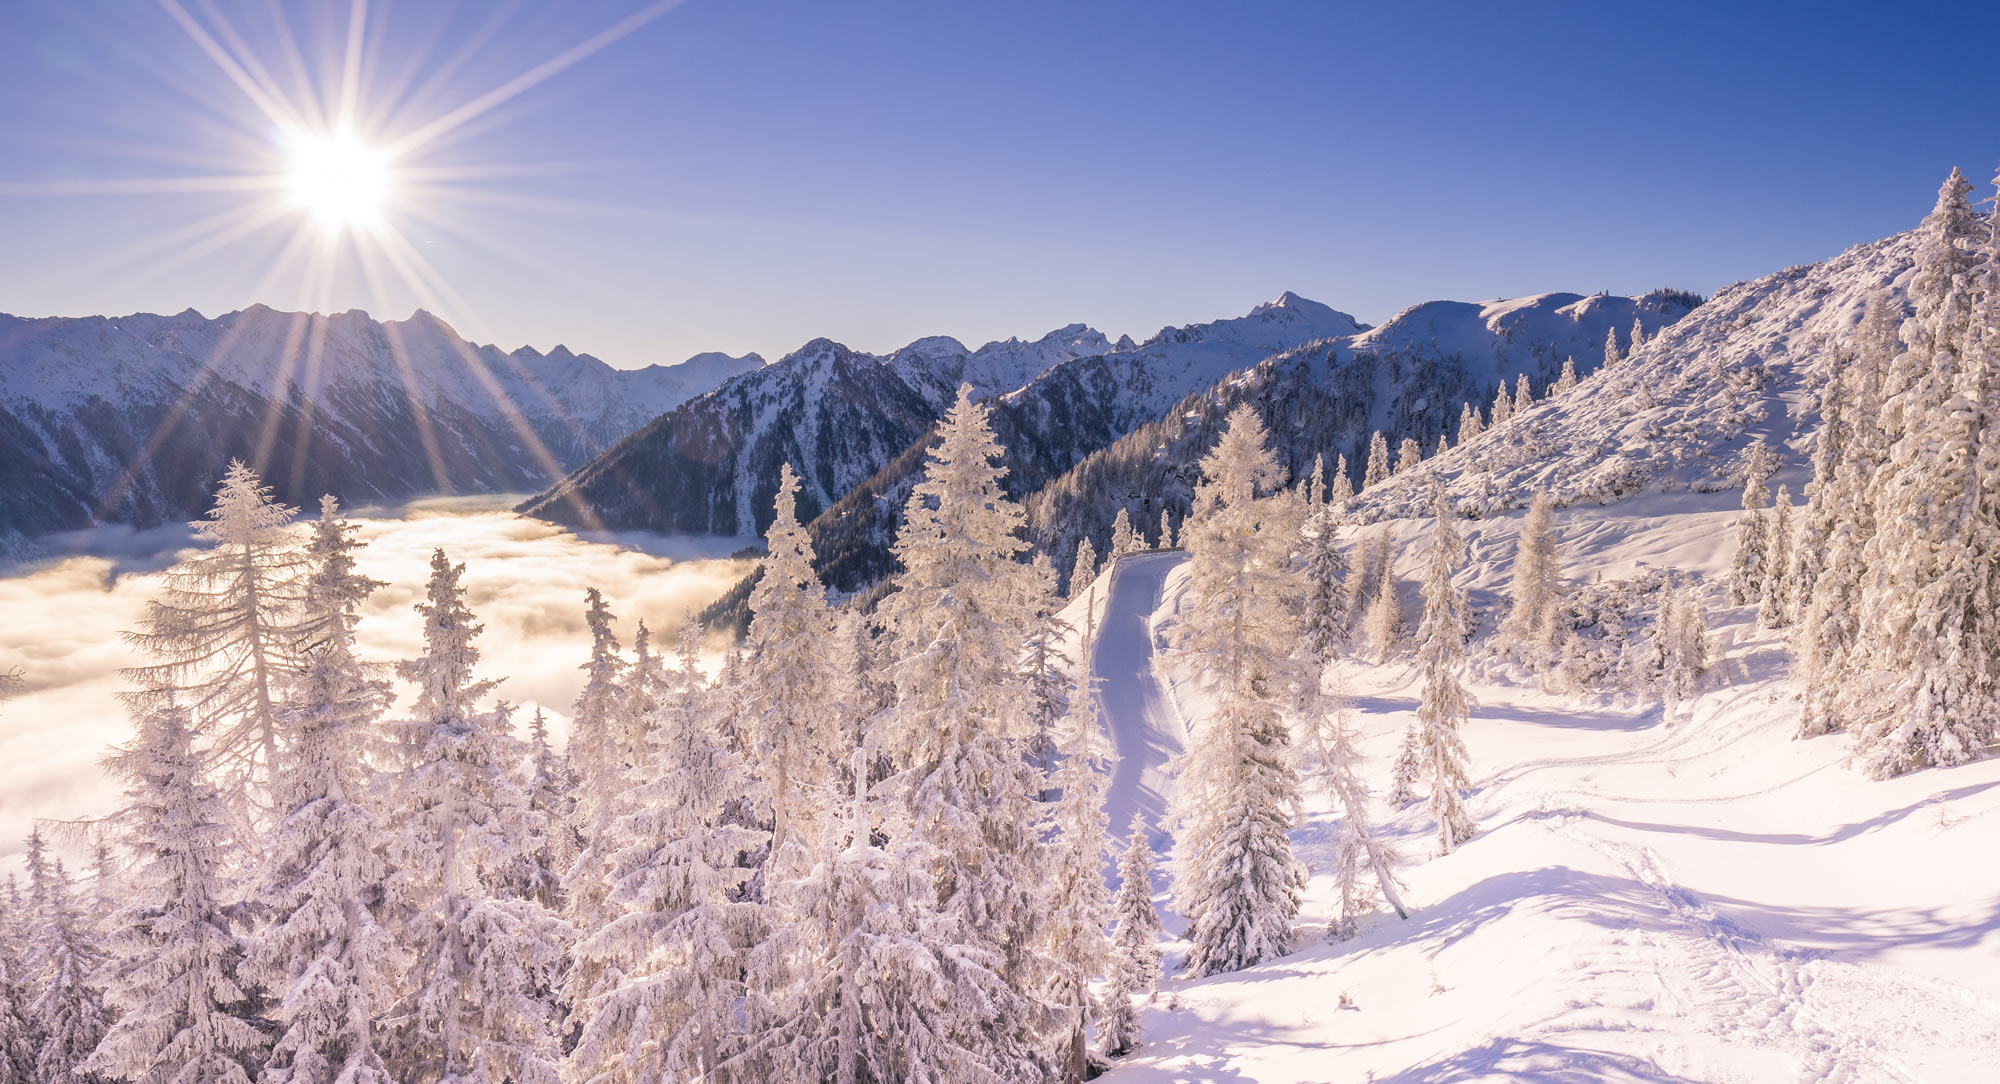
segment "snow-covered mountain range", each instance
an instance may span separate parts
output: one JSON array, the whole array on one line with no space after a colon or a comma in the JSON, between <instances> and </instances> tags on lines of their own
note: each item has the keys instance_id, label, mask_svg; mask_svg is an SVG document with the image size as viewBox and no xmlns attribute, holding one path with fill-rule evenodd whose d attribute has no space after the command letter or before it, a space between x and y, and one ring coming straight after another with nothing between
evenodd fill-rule
<instances>
[{"instance_id":1,"label":"snow-covered mountain range","mask_svg":"<svg viewBox=\"0 0 2000 1084\"><path fill-rule=\"evenodd\" d=\"M952 338L925 337L885 357L860 353L825 338L660 418L521 507L524 512L568 525L750 535L768 527L780 465L790 460L803 478L802 516L828 508L910 448L943 413L963 380L981 396L1006 395L1021 423L1003 431L1023 450L1032 441L1051 475L1189 393L1257 360L1302 343L1364 330L1352 317L1290 293L1241 317L1166 329L1142 344L1114 342L1087 326L1070 324L1029 343L1011 339L969 350Z\"/></svg>"},{"instance_id":2,"label":"snow-covered mountain range","mask_svg":"<svg viewBox=\"0 0 2000 1084\"><path fill-rule=\"evenodd\" d=\"M332 491L352 503L430 494L535 489L546 484L652 417L763 363L760 357L701 354L679 365L622 370L570 349L505 351L468 342L427 311L403 321L377 321L358 311L329 315L290 313L256 306L211 319L191 310L174 315L32 319L0 315L0 534L28 534L113 520L144 525L190 517L206 507L222 466L233 456L251 461L287 501L300 504Z\"/></svg>"}]
</instances>

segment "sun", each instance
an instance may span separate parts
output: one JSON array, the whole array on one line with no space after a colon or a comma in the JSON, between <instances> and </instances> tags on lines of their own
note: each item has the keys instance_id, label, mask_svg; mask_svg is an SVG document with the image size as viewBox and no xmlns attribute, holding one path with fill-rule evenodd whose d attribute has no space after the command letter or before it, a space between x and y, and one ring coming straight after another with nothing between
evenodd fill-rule
<instances>
[{"instance_id":1,"label":"sun","mask_svg":"<svg viewBox=\"0 0 2000 1084\"><path fill-rule=\"evenodd\" d=\"M391 174L387 154L346 132L292 132L286 140L288 156L287 189L291 203L331 232L378 226L391 189Z\"/></svg>"}]
</instances>

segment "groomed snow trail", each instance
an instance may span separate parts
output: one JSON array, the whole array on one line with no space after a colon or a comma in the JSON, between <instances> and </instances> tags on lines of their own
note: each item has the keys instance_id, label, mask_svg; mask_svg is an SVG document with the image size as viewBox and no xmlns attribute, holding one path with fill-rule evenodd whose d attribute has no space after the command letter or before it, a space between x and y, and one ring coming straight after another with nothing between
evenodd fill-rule
<instances>
[{"instance_id":1,"label":"groomed snow trail","mask_svg":"<svg viewBox=\"0 0 2000 1084\"><path fill-rule=\"evenodd\" d=\"M1171 780L1164 769L1167 760L1181 751L1186 731L1154 659L1163 646L1153 625L1168 575L1187 559L1184 552L1168 551L1128 554L1116 560L1096 586L1105 593L1090 668L1097 681L1100 703L1118 758L1106 795L1106 808L1113 837L1121 841L1126 837L1135 811L1143 817L1157 853L1165 854L1169 838L1163 821Z\"/></svg>"}]
</instances>

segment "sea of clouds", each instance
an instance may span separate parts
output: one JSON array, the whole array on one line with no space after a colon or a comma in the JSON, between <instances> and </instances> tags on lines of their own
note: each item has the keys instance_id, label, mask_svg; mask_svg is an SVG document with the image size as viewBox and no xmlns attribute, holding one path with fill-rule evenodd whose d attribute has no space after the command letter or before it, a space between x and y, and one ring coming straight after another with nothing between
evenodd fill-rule
<instances>
[{"instance_id":1,"label":"sea of clouds","mask_svg":"<svg viewBox=\"0 0 2000 1084\"><path fill-rule=\"evenodd\" d=\"M637 621L643 618L661 648L671 652L675 630L749 571L750 562L731 557L747 540L624 534L586 537L508 512L499 498L428 501L399 508L358 510L361 572L387 584L371 596L358 630L361 651L370 659L387 662L411 657L421 648L422 621L413 607L423 596L433 549L464 565L468 604L482 623L480 675L503 680L496 696L522 707L515 719L521 729L539 704L559 735L565 732L569 708L581 686L590 643L582 618L585 588L599 587L618 616L618 634L628 653ZM131 738L130 724L116 695L128 687L119 670L148 661L123 641L160 585L158 574L194 541L185 527L148 530L110 527L48 539L43 557L0 568L0 673L17 670L24 684L19 696L0 706L0 867L13 868L33 822L96 817L116 809L121 794L97 763L108 748Z\"/></svg>"}]
</instances>

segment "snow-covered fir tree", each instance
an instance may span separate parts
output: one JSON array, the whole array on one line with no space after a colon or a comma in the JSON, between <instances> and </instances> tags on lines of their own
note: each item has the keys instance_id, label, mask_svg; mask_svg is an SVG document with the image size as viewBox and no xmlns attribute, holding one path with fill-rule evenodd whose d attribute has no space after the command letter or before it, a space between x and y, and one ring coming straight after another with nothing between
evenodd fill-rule
<instances>
[{"instance_id":1,"label":"snow-covered fir tree","mask_svg":"<svg viewBox=\"0 0 2000 1084\"><path fill-rule=\"evenodd\" d=\"M1294 589L1288 567L1297 531L1292 501L1260 496L1277 491L1285 477L1267 445L1264 426L1254 410L1240 405L1229 416L1218 442L1202 461L1199 495L1208 510L1188 531L1191 607L1179 628L1176 645L1214 697L1208 716L1194 722L1187 750L1171 763L1180 783L1171 808L1177 832L1173 868L1174 900L1189 922L1188 973L1196 977L1239 969L1289 951L1305 877L1288 838L1299 804L1299 780L1284 711L1294 703L1301 676L1292 654L1301 632L1285 598Z\"/></svg>"},{"instance_id":2,"label":"snow-covered fir tree","mask_svg":"<svg viewBox=\"0 0 2000 1084\"><path fill-rule=\"evenodd\" d=\"M837 718L830 700L836 679L826 646L834 631L822 583L813 569L815 557L810 538L796 519L796 496L801 484L787 463L781 470L774 519L766 534L767 552L762 575L749 600L753 617L747 634L749 750L769 794L774 859L787 867L806 861L820 839L819 819L828 809L838 756ZM787 843L795 838L800 845L797 855L788 857Z\"/></svg>"},{"instance_id":3,"label":"snow-covered fir tree","mask_svg":"<svg viewBox=\"0 0 2000 1084\"><path fill-rule=\"evenodd\" d=\"M1659 634L1662 660L1661 687L1664 719L1672 720L1681 707L1693 698L1701 677L1708 670L1710 647L1704 612L1693 590L1685 585L1668 588L1662 598Z\"/></svg>"},{"instance_id":4,"label":"snow-covered fir tree","mask_svg":"<svg viewBox=\"0 0 2000 1084\"><path fill-rule=\"evenodd\" d=\"M377 1044L376 1018L390 996L398 953L378 918L386 905L388 869L378 849L384 829L368 796L374 775L366 757L380 714L391 700L388 683L354 655L354 633L361 605L378 584L356 572L354 529L328 497L312 530L303 611L315 638L304 648L304 668L286 687L281 719L290 750L276 777L278 819L254 894L269 916L248 949L243 974L271 994L267 1012L275 1026L271 1051L259 1079L267 1084L387 1084L391 1079Z\"/></svg>"},{"instance_id":5,"label":"snow-covered fir tree","mask_svg":"<svg viewBox=\"0 0 2000 1084\"><path fill-rule=\"evenodd\" d=\"M1559 397L1567 394L1575 389L1579 383L1573 356L1565 359L1560 375L1558 379L1551 390L1551 397Z\"/></svg>"},{"instance_id":6,"label":"snow-covered fir tree","mask_svg":"<svg viewBox=\"0 0 2000 1084\"><path fill-rule=\"evenodd\" d=\"M208 516L192 525L198 538L212 545L174 566L165 575L158 595L147 603L139 630L125 634L128 642L159 661L127 671L144 696L171 690L192 713L204 737L203 751L224 773L218 781L246 825L268 814L270 774L280 755L279 686L285 675L299 666L295 647L307 638L299 620L308 561L294 522L298 510L276 502L257 474L241 461L231 461Z\"/></svg>"},{"instance_id":7,"label":"snow-covered fir tree","mask_svg":"<svg viewBox=\"0 0 2000 1084\"><path fill-rule=\"evenodd\" d=\"M1384 434L1378 430L1373 434L1370 444L1370 450L1362 485L1364 491L1373 488L1391 477L1388 442Z\"/></svg>"},{"instance_id":8,"label":"snow-covered fir tree","mask_svg":"<svg viewBox=\"0 0 2000 1084\"><path fill-rule=\"evenodd\" d=\"M1818 581L1825 571L1828 541L1843 513L1831 506L1830 499L1838 469L1845 456L1848 427L1852 424L1845 402L1845 388L1859 362L1852 353L1836 356L1832 376L1820 393L1821 425L1815 437L1812 480L1806 488L1807 501L1801 513L1797 540L1783 574L1780 591L1786 605L1785 624L1796 629L1803 622L1812 584ZM1795 632L1794 648L1801 645Z\"/></svg>"},{"instance_id":9,"label":"snow-covered fir tree","mask_svg":"<svg viewBox=\"0 0 2000 1084\"><path fill-rule=\"evenodd\" d=\"M1326 503L1339 512L1344 514L1355 495L1346 458L1342 453L1337 459L1333 473L1328 483Z\"/></svg>"},{"instance_id":10,"label":"snow-covered fir tree","mask_svg":"<svg viewBox=\"0 0 2000 1084\"><path fill-rule=\"evenodd\" d=\"M1434 525L1425 563L1424 614L1418 633L1417 664L1422 683L1416 723L1422 780L1429 791L1429 812L1437 824L1440 853L1447 853L1472 835L1473 824L1462 797L1470 783L1466 752L1461 731L1469 716L1470 699L1460 683L1464 666L1465 597L1452 580L1464 555L1464 544L1442 487L1433 482Z\"/></svg>"},{"instance_id":11,"label":"snow-covered fir tree","mask_svg":"<svg viewBox=\"0 0 2000 1084\"><path fill-rule=\"evenodd\" d=\"M1625 356L1629 358L1639 350L1647 341L1645 328L1641 317L1635 315L1629 335L1629 343Z\"/></svg>"},{"instance_id":12,"label":"snow-covered fir tree","mask_svg":"<svg viewBox=\"0 0 2000 1084\"><path fill-rule=\"evenodd\" d=\"M1160 983L1162 924L1153 900L1152 875L1154 856L1141 813L1135 811L1128 833L1128 843L1119 863L1119 886L1110 907L1115 926L1109 949L1103 1019L1100 1026L1100 1052L1109 1057L1122 1056L1137 1048L1143 1034L1135 998L1144 995L1150 999Z\"/></svg>"},{"instance_id":13,"label":"snow-covered fir tree","mask_svg":"<svg viewBox=\"0 0 2000 1084\"><path fill-rule=\"evenodd\" d=\"M1116 758L1098 716L1096 690L1088 669L1095 632L1094 614L1087 610L1076 680L1056 736L1061 763L1052 780L1058 795L1048 816L1054 835L1042 934L1050 971L1045 997L1057 1016L1050 1056L1064 1084L1078 1084L1093 1072L1087 1037L1102 1011L1091 984L1104 970L1108 952L1103 932L1108 919L1103 871L1109 852L1108 825L1104 807L1104 785Z\"/></svg>"},{"instance_id":14,"label":"snow-covered fir tree","mask_svg":"<svg viewBox=\"0 0 2000 1084\"><path fill-rule=\"evenodd\" d=\"M1175 535L1170 519L1169 508L1162 507L1159 518L1156 549L1165 550L1176 548Z\"/></svg>"},{"instance_id":15,"label":"snow-covered fir tree","mask_svg":"<svg viewBox=\"0 0 2000 1084\"><path fill-rule=\"evenodd\" d=\"M1508 421L1514 412L1514 399L1509 393L1506 380L1502 377L1491 407L1491 424L1497 427Z\"/></svg>"},{"instance_id":16,"label":"snow-covered fir tree","mask_svg":"<svg viewBox=\"0 0 2000 1084\"><path fill-rule=\"evenodd\" d=\"M2000 320L2000 221L1980 225L1967 199L1972 186L1954 169L1922 227L1910 293L1916 312L1900 329L1905 350L1890 367L1883 417L1890 448L1873 488L1877 532L1868 542L1864 563L1873 572L1863 593L1861 637L1849 655L1841 713L1854 717L1856 755L1870 774L1883 778L1927 766L1950 766L1971 759L1993 738L2000 713L2000 687L1993 676L2000 649L1993 570L2000 558L2000 348L1993 329Z\"/></svg>"},{"instance_id":17,"label":"snow-covered fir tree","mask_svg":"<svg viewBox=\"0 0 2000 1084\"><path fill-rule=\"evenodd\" d=\"M1744 469L1743 512L1738 521L1737 549L1731 566L1729 602L1732 606L1760 600L1762 587L1767 576L1767 559L1770 533L1768 507L1771 497L1769 481L1777 466L1777 458L1763 443L1753 443L1746 456Z\"/></svg>"},{"instance_id":18,"label":"snow-covered fir tree","mask_svg":"<svg viewBox=\"0 0 2000 1084\"><path fill-rule=\"evenodd\" d=\"M941 1023L943 1040L995 1073L1012 1074L1039 1061L1032 1007L1038 977L1033 948L1046 859L1034 826L1041 779L1025 756L1033 737L1028 676L1020 661L1021 647L1035 620L1035 572L1017 557L1025 550L1023 512L1002 490L1001 446L994 440L986 406L972 401L970 386L962 386L927 460L923 479L913 487L893 549L905 572L877 610L889 636L896 696L878 745L895 767L894 785L910 814L910 829L935 855L925 866L935 878L936 912L925 923L955 950L940 981L963 988L962 1010Z\"/></svg>"},{"instance_id":19,"label":"snow-covered fir tree","mask_svg":"<svg viewBox=\"0 0 2000 1084\"><path fill-rule=\"evenodd\" d=\"M27 985L27 931L32 928L33 916L14 876L10 874L0 892L0 1084L33 1084L37 1037L28 1009L31 993Z\"/></svg>"},{"instance_id":20,"label":"snow-covered fir tree","mask_svg":"<svg viewBox=\"0 0 2000 1084\"><path fill-rule=\"evenodd\" d=\"M1765 533L1764 585L1760 595L1759 624L1766 628L1783 628L1788 625L1792 602L1787 592L1792 565L1792 547L1793 527L1791 494L1788 486L1780 485Z\"/></svg>"},{"instance_id":21,"label":"snow-covered fir tree","mask_svg":"<svg viewBox=\"0 0 2000 1084\"><path fill-rule=\"evenodd\" d=\"M1339 540L1340 513L1335 505L1323 504L1314 510L1303 529L1305 590L1304 613L1305 647L1310 658L1331 659L1344 649L1348 641L1350 603L1347 594L1348 562Z\"/></svg>"},{"instance_id":22,"label":"snow-covered fir tree","mask_svg":"<svg viewBox=\"0 0 2000 1084\"><path fill-rule=\"evenodd\" d=\"M1604 359L1603 368L1608 369L1615 367L1623 360L1624 355L1619 348L1616 327L1608 328L1604 348Z\"/></svg>"},{"instance_id":23,"label":"snow-covered fir tree","mask_svg":"<svg viewBox=\"0 0 2000 1084\"><path fill-rule=\"evenodd\" d=\"M529 773L527 787L529 809L542 827L535 837L534 848L524 868L533 876L519 893L557 911L564 907L560 873L569 869L582 848L582 840L575 827L575 786L566 758L552 746L544 712L538 704L529 723ZM658 695L661 701L668 694L664 687Z\"/></svg>"},{"instance_id":24,"label":"snow-covered fir tree","mask_svg":"<svg viewBox=\"0 0 2000 1084\"><path fill-rule=\"evenodd\" d=\"M1128 509L1121 505L1115 518L1112 530L1109 557L1115 559L1143 548L1138 534L1132 524Z\"/></svg>"},{"instance_id":25,"label":"snow-covered fir tree","mask_svg":"<svg viewBox=\"0 0 2000 1084\"><path fill-rule=\"evenodd\" d=\"M110 758L111 773L127 781L127 805L116 817L137 867L129 899L117 915L117 933L110 941L104 1000L116 1017L81 1070L138 1084L251 1084L262 1062L266 1041L251 995L237 975L245 951L224 910L230 895L226 881L227 810L216 788L207 781L185 710L166 697L138 719L139 737Z\"/></svg>"},{"instance_id":26,"label":"snow-covered fir tree","mask_svg":"<svg viewBox=\"0 0 2000 1084\"><path fill-rule=\"evenodd\" d=\"M1072 570L1068 583L1068 597L1073 598L1081 596L1097 578L1099 570L1097 557L1094 546L1087 536L1079 541Z\"/></svg>"},{"instance_id":27,"label":"snow-covered fir tree","mask_svg":"<svg viewBox=\"0 0 2000 1084\"><path fill-rule=\"evenodd\" d=\"M1056 735L1058 724L1069 707L1070 659L1063 647L1073 627L1059 615L1062 604L1055 589L1055 574L1046 554L1037 553L1031 563L1037 585L1036 623L1030 634L1025 654L1030 683L1030 711L1034 735L1027 753L1046 781L1055 771L1058 754Z\"/></svg>"},{"instance_id":28,"label":"snow-covered fir tree","mask_svg":"<svg viewBox=\"0 0 2000 1084\"><path fill-rule=\"evenodd\" d=\"M50 862L39 829L29 837L26 861L29 885L29 929L26 936L27 1010L34 1037L32 1080L39 1084L108 1084L109 1078L84 1066L101 1041L111 1022L95 979L106 958L75 898L71 881L60 859Z\"/></svg>"},{"instance_id":29,"label":"snow-covered fir tree","mask_svg":"<svg viewBox=\"0 0 2000 1084\"><path fill-rule=\"evenodd\" d=\"M1323 455L1315 454L1312 470L1303 484L1306 507L1309 515L1312 509L1325 501L1326 491L1325 465Z\"/></svg>"},{"instance_id":30,"label":"snow-covered fir tree","mask_svg":"<svg viewBox=\"0 0 2000 1084\"><path fill-rule=\"evenodd\" d=\"M1540 669L1555 663L1556 616L1561 599L1560 558L1554 530L1554 501L1547 491L1537 491L1522 524L1508 594L1509 608L1497 631L1498 646L1518 659Z\"/></svg>"},{"instance_id":31,"label":"snow-covered fir tree","mask_svg":"<svg viewBox=\"0 0 2000 1084\"><path fill-rule=\"evenodd\" d=\"M1477 438L1482 434L1484 426L1480 411L1468 400L1463 404L1458 429L1458 441L1461 446Z\"/></svg>"},{"instance_id":32,"label":"snow-covered fir tree","mask_svg":"<svg viewBox=\"0 0 2000 1084\"><path fill-rule=\"evenodd\" d=\"M574 1007L583 1024L581 1037L563 1065L566 1081L611 1083L715 1079L724 1061L736 1055L742 1037L738 1019L747 950L755 935L758 906L738 898L749 873L737 856L766 846L768 833L736 822L727 814L730 799L753 794L757 788L744 759L724 747L707 726L695 672L683 674L684 694L668 699L654 731L654 763L610 834L619 845L609 856L614 918L578 942L575 955L607 978L601 987ZM698 666L692 639L683 659L684 671ZM810 817L797 823L801 832L816 824Z\"/></svg>"},{"instance_id":33,"label":"snow-covered fir tree","mask_svg":"<svg viewBox=\"0 0 2000 1084\"><path fill-rule=\"evenodd\" d=\"M562 876L567 919L579 929L593 929L607 918L607 858L614 843L609 839L610 825L620 815L630 782L634 751L626 747L622 739L634 730L629 721L629 698L624 683L626 668L613 627L616 618L597 587L585 591L585 624L592 637L589 659L579 667L587 675L573 707L567 754L576 787L575 829L583 843L581 851Z\"/></svg>"},{"instance_id":34,"label":"snow-covered fir tree","mask_svg":"<svg viewBox=\"0 0 2000 1084\"><path fill-rule=\"evenodd\" d=\"M1413 439L1404 437L1398 448L1394 473L1400 475L1414 469L1423 459L1422 447Z\"/></svg>"},{"instance_id":35,"label":"snow-covered fir tree","mask_svg":"<svg viewBox=\"0 0 2000 1084\"><path fill-rule=\"evenodd\" d=\"M424 617L424 653L398 666L399 674L419 687L411 718L396 727L405 766L399 776L389 853L397 868L394 891L403 904L397 933L412 958L396 1005L390 1010L387 1061L393 1078L444 1083L552 1082L557 1076L556 1006L551 993L569 940L565 924L538 902L496 894L536 831L525 792L514 775L527 753L510 734L506 708L478 705L496 683L473 677L480 653L472 642L482 629L464 603L463 565L453 566L440 549L433 554L425 601L416 607Z\"/></svg>"},{"instance_id":36,"label":"snow-covered fir tree","mask_svg":"<svg viewBox=\"0 0 2000 1084\"><path fill-rule=\"evenodd\" d=\"M1518 415L1530 410L1535 404L1529 376L1524 373L1517 378L1515 397L1513 405L1513 414Z\"/></svg>"},{"instance_id":37,"label":"snow-covered fir tree","mask_svg":"<svg viewBox=\"0 0 2000 1084\"><path fill-rule=\"evenodd\" d=\"M1384 559L1374 583L1373 592L1363 619L1363 637L1370 653L1378 663L1385 662L1394 652L1402 636L1404 625L1397 579L1391 561ZM1381 536L1386 540L1386 532Z\"/></svg>"}]
</instances>

